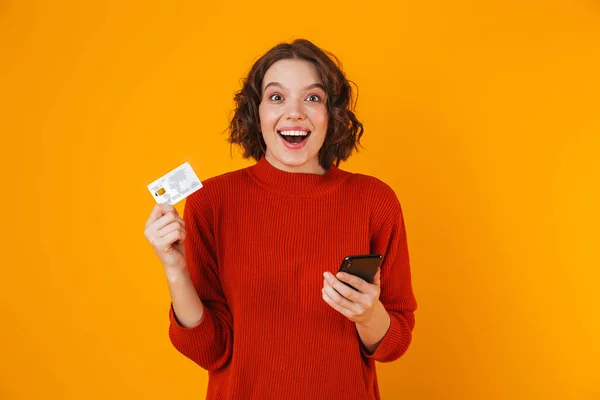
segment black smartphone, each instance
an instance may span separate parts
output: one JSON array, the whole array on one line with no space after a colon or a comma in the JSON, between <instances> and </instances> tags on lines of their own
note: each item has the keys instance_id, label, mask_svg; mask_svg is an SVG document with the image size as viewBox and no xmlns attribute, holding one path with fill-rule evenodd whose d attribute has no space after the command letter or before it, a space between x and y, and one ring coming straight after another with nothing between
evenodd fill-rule
<instances>
[{"instance_id":1,"label":"black smartphone","mask_svg":"<svg viewBox=\"0 0 600 400\"><path fill-rule=\"evenodd\" d=\"M339 272L344 272L358 277L369 283L372 283L373 279L382 260L382 256L378 254L370 254L366 255L360 255L348 256L344 258L339 269ZM355 290L357 290L352 286L344 282L343 283Z\"/></svg>"}]
</instances>

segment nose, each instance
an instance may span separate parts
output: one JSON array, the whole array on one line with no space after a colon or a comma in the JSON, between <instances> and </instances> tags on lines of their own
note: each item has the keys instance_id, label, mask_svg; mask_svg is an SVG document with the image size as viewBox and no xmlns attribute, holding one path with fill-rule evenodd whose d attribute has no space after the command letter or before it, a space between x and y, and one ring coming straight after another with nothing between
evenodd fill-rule
<instances>
[{"instance_id":1,"label":"nose","mask_svg":"<svg viewBox=\"0 0 600 400\"><path fill-rule=\"evenodd\" d=\"M286 119L292 121L296 121L303 120L305 117L304 111L301 102L294 101L290 101L287 106L286 111Z\"/></svg>"}]
</instances>

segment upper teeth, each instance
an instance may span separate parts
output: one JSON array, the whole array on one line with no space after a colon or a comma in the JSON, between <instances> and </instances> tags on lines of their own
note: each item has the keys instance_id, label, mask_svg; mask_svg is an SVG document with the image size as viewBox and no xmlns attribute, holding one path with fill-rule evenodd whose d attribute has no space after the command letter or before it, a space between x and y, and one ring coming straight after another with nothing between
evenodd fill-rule
<instances>
[{"instance_id":1,"label":"upper teeth","mask_svg":"<svg viewBox=\"0 0 600 400\"><path fill-rule=\"evenodd\" d=\"M279 132L283 135L296 136L305 136L309 133L306 131L287 130L285 131L281 131Z\"/></svg>"}]
</instances>

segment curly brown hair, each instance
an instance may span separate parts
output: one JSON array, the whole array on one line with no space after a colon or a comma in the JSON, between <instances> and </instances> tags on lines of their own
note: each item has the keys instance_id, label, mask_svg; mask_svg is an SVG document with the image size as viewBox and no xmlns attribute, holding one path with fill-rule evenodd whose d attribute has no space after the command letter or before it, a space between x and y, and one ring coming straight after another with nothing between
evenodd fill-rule
<instances>
[{"instance_id":1,"label":"curly brown hair","mask_svg":"<svg viewBox=\"0 0 600 400\"><path fill-rule=\"evenodd\" d=\"M358 150L358 146L363 132L363 124L355 117L354 106L351 101L353 94L350 82L341 70L341 64L335 55L321 49L306 39L297 39L290 43L281 43L273 47L255 62L244 81L242 89L234 95L236 106L233 117L229 125L230 136L228 140L232 145L236 144L242 146L244 158L252 158L258 161L265 153L266 145L262 136L259 114L259 107L262 97L262 85L264 76L271 65L282 59L301 59L311 62L316 68L325 88L326 96L326 105L329 117L326 138L319 152L319 163L324 169L328 169L334 162L337 166L348 158L354 149Z\"/></svg>"}]
</instances>

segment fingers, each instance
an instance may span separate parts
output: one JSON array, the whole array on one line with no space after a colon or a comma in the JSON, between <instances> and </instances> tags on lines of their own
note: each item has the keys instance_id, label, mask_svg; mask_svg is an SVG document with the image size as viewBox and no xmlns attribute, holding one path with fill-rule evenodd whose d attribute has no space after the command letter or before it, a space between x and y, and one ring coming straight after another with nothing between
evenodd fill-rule
<instances>
[{"instance_id":1,"label":"fingers","mask_svg":"<svg viewBox=\"0 0 600 400\"><path fill-rule=\"evenodd\" d=\"M361 305L351 301L344 297L325 280L324 285L322 292L323 299L330 305L338 311L348 317L355 315L359 315L363 313L364 309ZM347 288L351 291L353 289Z\"/></svg>"},{"instance_id":2,"label":"fingers","mask_svg":"<svg viewBox=\"0 0 600 400\"><path fill-rule=\"evenodd\" d=\"M359 292L365 294L374 294L374 290L373 285L358 277L347 273L341 272L337 272L336 276L339 280L348 284L352 286Z\"/></svg>"},{"instance_id":3,"label":"fingers","mask_svg":"<svg viewBox=\"0 0 600 400\"><path fill-rule=\"evenodd\" d=\"M165 251L169 249L173 243L179 241L183 242L186 236L185 231L178 229L171 231L160 237L156 239L154 243L157 248Z\"/></svg>"},{"instance_id":4,"label":"fingers","mask_svg":"<svg viewBox=\"0 0 600 400\"><path fill-rule=\"evenodd\" d=\"M353 312L339 304L331 297L328 291L324 288L322 290L322 297L327 304L328 304L337 311L348 318L352 318Z\"/></svg>"},{"instance_id":5,"label":"fingers","mask_svg":"<svg viewBox=\"0 0 600 400\"><path fill-rule=\"evenodd\" d=\"M156 237L159 238L165 236L173 231L178 231L176 230L182 231L185 237L185 230L182 226L179 221L175 221L170 223L162 228L156 231Z\"/></svg>"},{"instance_id":6,"label":"fingers","mask_svg":"<svg viewBox=\"0 0 600 400\"><path fill-rule=\"evenodd\" d=\"M180 217L172 211L170 211L163 215L146 227L147 235L152 235L156 232L162 229L168 225L175 222L175 223L180 224L182 228L185 228L185 221Z\"/></svg>"},{"instance_id":7,"label":"fingers","mask_svg":"<svg viewBox=\"0 0 600 400\"><path fill-rule=\"evenodd\" d=\"M167 225L151 234L150 235L149 239L152 244L158 248L164 247L167 248L175 242L182 243L186 237L186 233L185 229L178 219L172 222L167 224ZM161 218L166 218L170 215L174 215L170 213ZM157 224L160 220L156 222Z\"/></svg>"},{"instance_id":8,"label":"fingers","mask_svg":"<svg viewBox=\"0 0 600 400\"><path fill-rule=\"evenodd\" d=\"M165 203L161 204L156 204L153 208L149 217L146 223L147 228L164 215L170 212L175 214L175 215L179 216L178 211L171 205Z\"/></svg>"},{"instance_id":9,"label":"fingers","mask_svg":"<svg viewBox=\"0 0 600 400\"><path fill-rule=\"evenodd\" d=\"M345 273L338 273L339 279L325 271L324 276L323 298L326 302L336 304L336 309L350 318L362 315L368 310L378 301L380 290L379 285L374 284L370 284L358 277ZM355 290L347 286L344 282L351 285L360 290L360 291Z\"/></svg>"},{"instance_id":10,"label":"fingers","mask_svg":"<svg viewBox=\"0 0 600 400\"><path fill-rule=\"evenodd\" d=\"M146 224L146 228L144 233L150 244L165 251L175 242L182 243L185 239L186 235L185 228L185 221L180 217L178 212L172 205L166 204L157 204L153 209L149 218ZM180 232L178 233L171 233L173 232Z\"/></svg>"},{"instance_id":11,"label":"fingers","mask_svg":"<svg viewBox=\"0 0 600 400\"><path fill-rule=\"evenodd\" d=\"M359 301L361 294L355 290L349 287L343 283L331 274L327 272L323 274L325 278L324 283L327 283L340 294L346 298L354 302Z\"/></svg>"},{"instance_id":12,"label":"fingers","mask_svg":"<svg viewBox=\"0 0 600 400\"><path fill-rule=\"evenodd\" d=\"M171 271L175 270L180 271L186 268L186 260L185 247L183 243L186 237L185 222L179 215L178 211L171 205L166 204L157 204L152 210L146 224L144 234L156 253L166 270Z\"/></svg>"}]
</instances>

